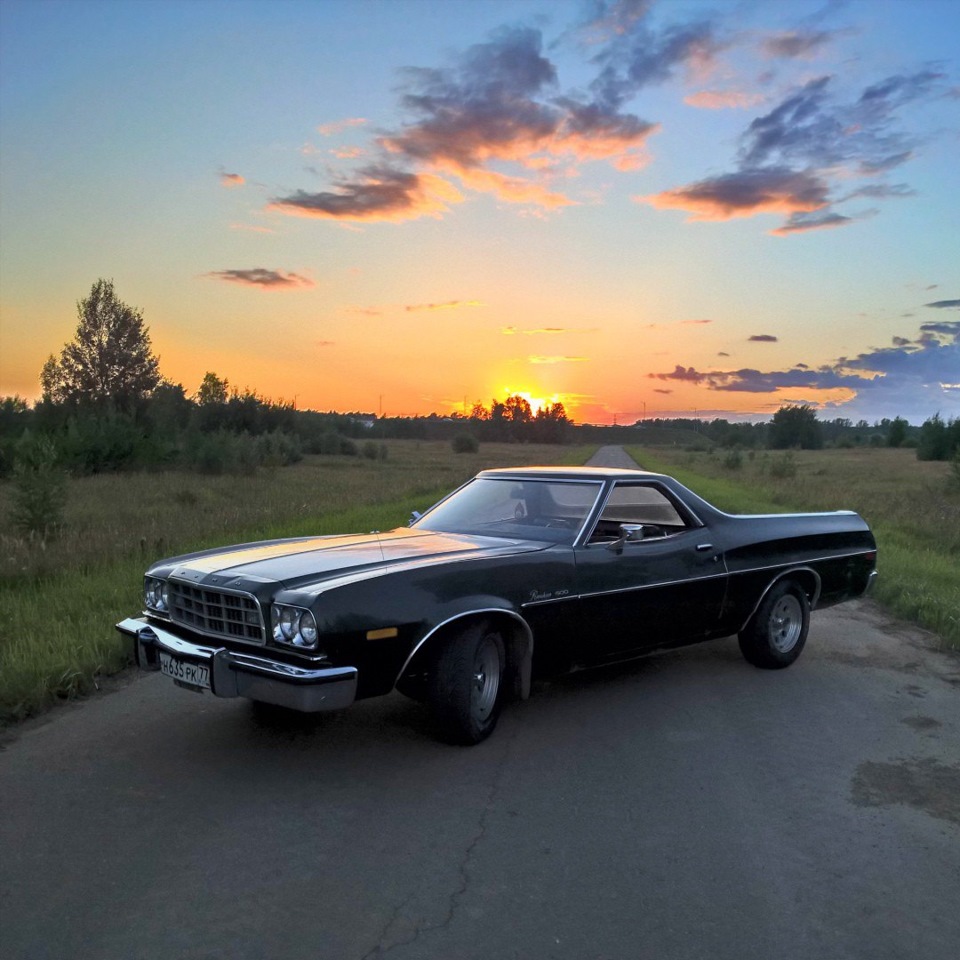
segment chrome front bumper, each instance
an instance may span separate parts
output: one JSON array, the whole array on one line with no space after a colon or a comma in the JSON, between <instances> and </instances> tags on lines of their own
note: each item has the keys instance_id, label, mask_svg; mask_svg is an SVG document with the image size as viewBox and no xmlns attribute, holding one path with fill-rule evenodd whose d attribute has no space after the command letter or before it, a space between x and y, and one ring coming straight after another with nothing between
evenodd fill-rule
<instances>
[{"instance_id":1,"label":"chrome front bumper","mask_svg":"<svg viewBox=\"0 0 960 960\"><path fill-rule=\"evenodd\" d=\"M164 651L181 660L207 666L210 672L211 692L218 697L244 697L305 712L315 712L342 709L354 702L357 685L357 669L353 667L333 667L311 668L292 665L263 656L190 642L144 619L127 618L116 625L117 630L133 639L137 664L142 670L155 671L160 669L159 651Z\"/></svg>"}]
</instances>

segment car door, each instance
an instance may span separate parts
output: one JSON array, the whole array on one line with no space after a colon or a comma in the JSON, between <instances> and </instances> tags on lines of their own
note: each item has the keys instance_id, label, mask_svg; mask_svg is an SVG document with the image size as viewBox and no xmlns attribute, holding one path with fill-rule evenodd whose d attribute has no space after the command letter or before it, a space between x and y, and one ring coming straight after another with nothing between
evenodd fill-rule
<instances>
[{"instance_id":1,"label":"car door","mask_svg":"<svg viewBox=\"0 0 960 960\"><path fill-rule=\"evenodd\" d=\"M597 663L633 655L656 647L693 642L706 637L719 621L727 581L721 548L706 527L664 487L654 481L625 481L614 484L592 530L575 552L581 628L576 651L580 664ZM625 524L631 538L621 535Z\"/></svg>"}]
</instances>

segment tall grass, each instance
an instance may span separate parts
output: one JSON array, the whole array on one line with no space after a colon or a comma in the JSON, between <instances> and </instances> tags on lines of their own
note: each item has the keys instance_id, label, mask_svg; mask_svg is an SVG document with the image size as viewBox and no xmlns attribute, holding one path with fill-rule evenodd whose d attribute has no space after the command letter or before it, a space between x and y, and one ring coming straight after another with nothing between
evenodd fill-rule
<instances>
[{"instance_id":1,"label":"tall grass","mask_svg":"<svg viewBox=\"0 0 960 960\"><path fill-rule=\"evenodd\" d=\"M541 463L583 463L596 448L485 443L476 454L456 454L445 442L389 441L386 459L311 457L298 464L245 477L172 473L94 476L70 481L64 529L59 539L47 544L19 536L10 518L10 485L0 485L0 721L7 722L37 713L54 700L92 691L99 677L117 673L129 663L129 645L114 631L115 622L139 611L143 569L160 557L200 548L277 537L386 530L406 523L413 509L422 510L484 467Z\"/></svg>"},{"instance_id":2,"label":"tall grass","mask_svg":"<svg viewBox=\"0 0 960 960\"><path fill-rule=\"evenodd\" d=\"M782 455L760 453L743 461L742 468L732 477L721 457L705 452L686 453L664 449L634 448L629 452L647 469L669 473L724 510L741 513L804 510L853 509L868 521L879 543L878 576L874 597L891 612L936 632L949 646L960 650L960 491L951 482L947 463L917 461L913 450L885 449L794 451L794 475L780 476L772 467Z\"/></svg>"}]
</instances>

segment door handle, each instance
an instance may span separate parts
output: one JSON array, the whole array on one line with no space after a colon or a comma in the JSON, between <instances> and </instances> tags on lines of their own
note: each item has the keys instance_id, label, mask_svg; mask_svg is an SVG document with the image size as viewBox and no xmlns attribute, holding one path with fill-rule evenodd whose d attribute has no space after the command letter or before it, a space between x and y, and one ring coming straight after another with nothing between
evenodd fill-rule
<instances>
[{"instance_id":1,"label":"door handle","mask_svg":"<svg viewBox=\"0 0 960 960\"><path fill-rule=\"evenodd\" d=\"M702 543L701 544L697 544L695 548L697 552L705 552L713 549L713 543Z\"/></svg>"}]
</instances>

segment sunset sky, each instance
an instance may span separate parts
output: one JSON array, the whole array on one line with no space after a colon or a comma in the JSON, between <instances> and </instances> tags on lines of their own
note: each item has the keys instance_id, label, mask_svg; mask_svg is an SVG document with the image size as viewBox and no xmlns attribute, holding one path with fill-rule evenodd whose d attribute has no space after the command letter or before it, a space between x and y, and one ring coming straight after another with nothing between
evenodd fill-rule
<instances>
[{"instance_id":1,"label":"sunset sky","mask_svg":"<svg viewBox=\"0 0 960 960\"><path fill-rule=\"evenodd\" d=\"M41 364L74 335L77 303L99 277L113 279L118 297L143 311L163 375L194 393L206 371L302 408L405 415L453 412L519 392L536 405L561 400L577 422L630 423L646 415L766 419L783 403L814 403L823 418L960 417L960 2L953 0L698 2L683 0L344 0L257 2L198 0L1 0L0 16L0 394L37 399Z\"/></svg>"}]
</instances>

